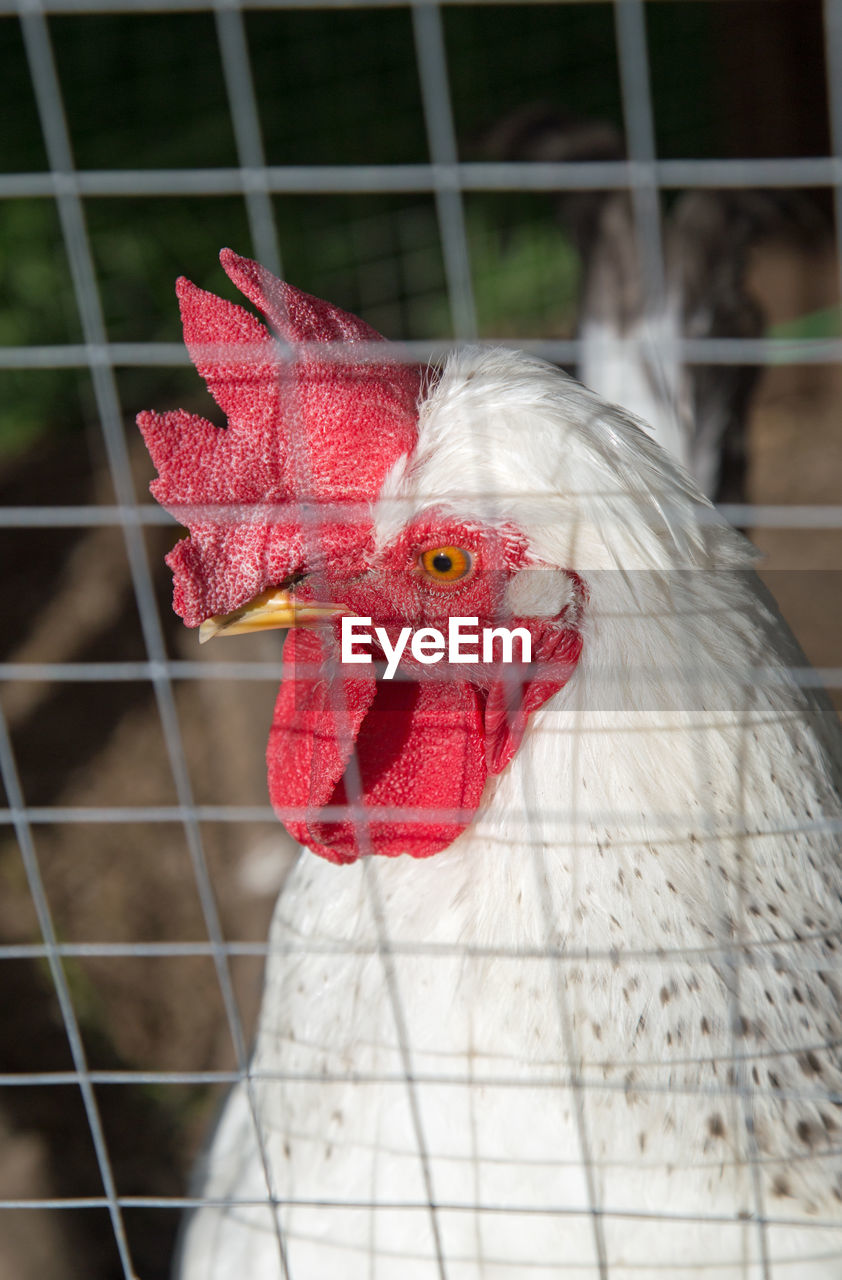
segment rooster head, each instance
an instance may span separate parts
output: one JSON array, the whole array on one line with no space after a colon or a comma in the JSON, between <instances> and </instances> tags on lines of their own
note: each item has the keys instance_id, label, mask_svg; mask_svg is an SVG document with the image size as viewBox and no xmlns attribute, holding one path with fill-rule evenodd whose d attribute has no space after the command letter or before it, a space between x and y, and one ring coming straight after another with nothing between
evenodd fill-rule
<instances>
[{"instance_id":1,"label":"rooster head","mask_svg":"<svg viewBox=\"0 0 842 1280\"><path fill-rule=\"evenodd\" d=\"M201 627L201 636L289 626L284 652L284 671L267 750L272 805L295 838L332 861L351 862L364 853L430 855L449 845L474 819L489 775L500 772L517 752L531 714L568 681L579 659L585 587L579 575L551 570L504 507L459 502L423 487L432 442L421 428L438 381L358 318L292 288L255 263L224 250L220 258L228 275L268 321L180 279L177 288L188 351L228 421L224 428L182 411L140 414L138 421L159 474L150 490L190 532L166 558L174 573L174 607L188 625ZM405 630L432 629L446 636L455 618L467 618L472 632L520 628L520 638L507 653L502 635L490 636L489 647L462 645L462 656L405 647L395 679L383 679L383 661ZM371 662L342 662L342 618L368 619ZM456 451L446 491L472 461ZM446 465L446 441L436 461Z\"/></svg>"}]
</instances>

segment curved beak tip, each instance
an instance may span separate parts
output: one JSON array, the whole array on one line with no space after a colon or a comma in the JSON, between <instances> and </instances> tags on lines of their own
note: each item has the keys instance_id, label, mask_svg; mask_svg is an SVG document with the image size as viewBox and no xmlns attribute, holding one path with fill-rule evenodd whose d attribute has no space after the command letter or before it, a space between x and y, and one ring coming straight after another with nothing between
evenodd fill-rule
<instances>
[{"instance_id":1,"label":"curved beak tip","mask_svg":"<svg viewBox=\"0 0 842 1280\"><path fill-rule=\"evenodd\" d=\"M227 614L212 616L201 623L199 629L199 643L203 644L217 635L235 635L258 631L324 624L349 611L344 605L298 600L288 591L277 588L270 588L256 596L250 601Z\"/></svg>"}]
</instances>

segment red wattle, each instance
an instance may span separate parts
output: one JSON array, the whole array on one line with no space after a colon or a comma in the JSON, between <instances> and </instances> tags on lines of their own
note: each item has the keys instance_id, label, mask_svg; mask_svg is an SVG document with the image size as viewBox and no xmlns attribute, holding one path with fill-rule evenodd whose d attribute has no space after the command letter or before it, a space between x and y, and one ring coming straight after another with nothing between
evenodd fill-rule
<instances>
[{"instance_id":1,"label":"red wattle","mask_svg":"<svg viewBox=\"0 0 842 1280\"><path fill-rule=\"evenodd\" d=\"M317 851L334 858L339 851L354 857L364 852L394 856L402 853L425 858L448 846L472 822L486 779L480 698L468 683L395 681L379 682L376 696L362 724L356 744L359 780L365 807L373 812L363 831L350 820L312 823L312 830L321 843ZM334 790L330 804L345 807L354 797L353 779L347 771ZM399 811L378 818L378 808Z\"/></svg>"},{"instance_id":2,"label":"red wattle","mask_svg":"<svg viewBox=\"0 0 842 1280\"><path fill-rule=\"evenodd\" d=\"M578 629L570 628L559 629L555 624L541 626L533 625L533 635L538 638L533 650L533 660L540 668L542 674L518 684L517 669L510 668L515 679L497 678L489 691L484 716L486 760L489 773L498 774L512 759L521 743L530 715L567 684L574 671L582 650L582 635Z\"/></svg>"},{"instance_id":3,"label":"red wattle","mask_svg":"<svg viewBox=\"0 0 842 1280\"><path fill-rule=\"evenodd\" d=\"M267 748L268 777L270 800L293 838L314 849L318 841L312 828L319 811L328 804L352 754L358 731L378 689L371 667L360 666L359 677L327 680L325 646L317 631L298 629L290 631L284 643L285 674L280 687ZM328 859L341 863L353 861L360 853L340 848L317 848Z\"/></svg>"},{"instance_id":4,"label":"red wattle","mask_svg":"<svg viewBox=\"0 0 842 1280\"><path fill-rule=\"evenodd\" d=\"M284 659L287 672L279 693L267 751L270 799L289 832L304 845L332 861L346 864L365 854L428 856L449 845L473 819L487 777L481 697L469 683L449 681L376 681L365 665L349 678L347 667L331 682L325 677L323 641L314 631L295 630L286 638ZM364 808L372 811L363 823L338 812L335 817L320 816L326 805L343 811L355 799L358 785L362 790ZM353 752L357 768L347 768Z\"/></svg>"}]
</instances>

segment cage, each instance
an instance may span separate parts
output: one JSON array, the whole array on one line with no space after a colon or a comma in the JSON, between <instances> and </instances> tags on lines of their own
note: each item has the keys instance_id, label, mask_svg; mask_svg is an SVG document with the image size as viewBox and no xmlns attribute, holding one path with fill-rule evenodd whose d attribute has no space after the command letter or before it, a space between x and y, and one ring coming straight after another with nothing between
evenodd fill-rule
<instances>
[{"instance_id":1,"label":"cage","mask_svg":"<svg viewBox=\"0 0 842 1280\"><path fill-rule=\"evenodd\" d=\"M181 272L217 294L226 288L216 252L229 243L306 291L356 313L426 364L464 342L515 347L575 371L583 356L582 309L592 244L586 234L610 200L622 200L643 294L664 292L671 228L687 194L790 201L788 215L739 245L753 329L729 314L719 328L672 338L673 357L712 380L746 374L736 470L718 496L724 517L747 531L764 556L761 571L811 663L798 679L825 683L839 709L842 635L839 247L842 176L842 4L837 0L548 0L544 2L227 0L1 0L4 118L0 214L3 292L0 433L6 623L2 663L0 952L4 1017L0 1071L0 1276L148 1280L170 1275L182 1216L203 1201L190 1176L229 1088L254 1076L250 1063L273 906L296 853L266 797L264 750L281 659L280 639L271 634L200 649L172 614L165 556L176 524L146 493L154 473L132 422L138 409L178 404L218 421L182 344L171 284ZM447 1214L461 1212L427 1179L412 1207L433 1223L429 1275L463 1275L448 1254ZM595 1263L557 1256L552 1274L613 1275L602 1233L612 1209L591 1201ZM561 1198L535 1207L531 1234L570 1209ZM420 1087L405 1056L381 1091ZM295 1257L285 1252L281 1214L276 1274L296 1280ZM779 1274L761 1248L745 1275ZM758 1240L781 1206L752 1212Z\"/></svg>"}]
</instances>

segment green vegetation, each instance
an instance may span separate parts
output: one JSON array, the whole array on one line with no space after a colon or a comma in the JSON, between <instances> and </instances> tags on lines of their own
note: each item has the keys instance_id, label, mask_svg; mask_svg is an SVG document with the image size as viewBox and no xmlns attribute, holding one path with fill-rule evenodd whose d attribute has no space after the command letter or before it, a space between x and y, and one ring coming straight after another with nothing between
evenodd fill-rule
<instances>
[{"instance_id":1,"label":"green vegetation","mask_svg":"<svg viewBox=\"0 0 842 1280\"><path fill-rule=\"evenodd\" d=\"M398 8L247 10L245 17L267 161L272 165L426 163L428 152L411 12ZM76 163L80 169L215 168L237 165L236 146L213 14L205 12L53 16L50 27ZM436 209L432 195L292 196L274 201L285 274L295 284L358 312L390 336L424 339L452 334ZM463 158L477 158L484 129L526 103L545 102L620 125L622 116L611 4L445 6L443 16L456 129ZM205 287L235 296L216 261L221 245L253 253L244 201L234 197L145 197L86 199L85 212L108 336L113 342L178 341L181 335L171 287L183 272ZM466 218L480 329L485 336L564 336L573 324L577 279L576 257L555 220L551 196L469 194ZM43 198L0 202L0 343L11 346L67 344L82 340L56 206ZM709 4L647 5L660 144L672 154L703 154L710 124L681 109L681 102L705 100L704 44ZM87 371L45 368L0 371L0 458L18 453L42 436L97 426ZM0 112L16 124L0 137L0 168L8 172L44 171L48 166L18 21L0 18ZM186 370L137 368L118 371L127 422L141 405L184 401L194 383Z\"/></svg>"}]
</instances>

